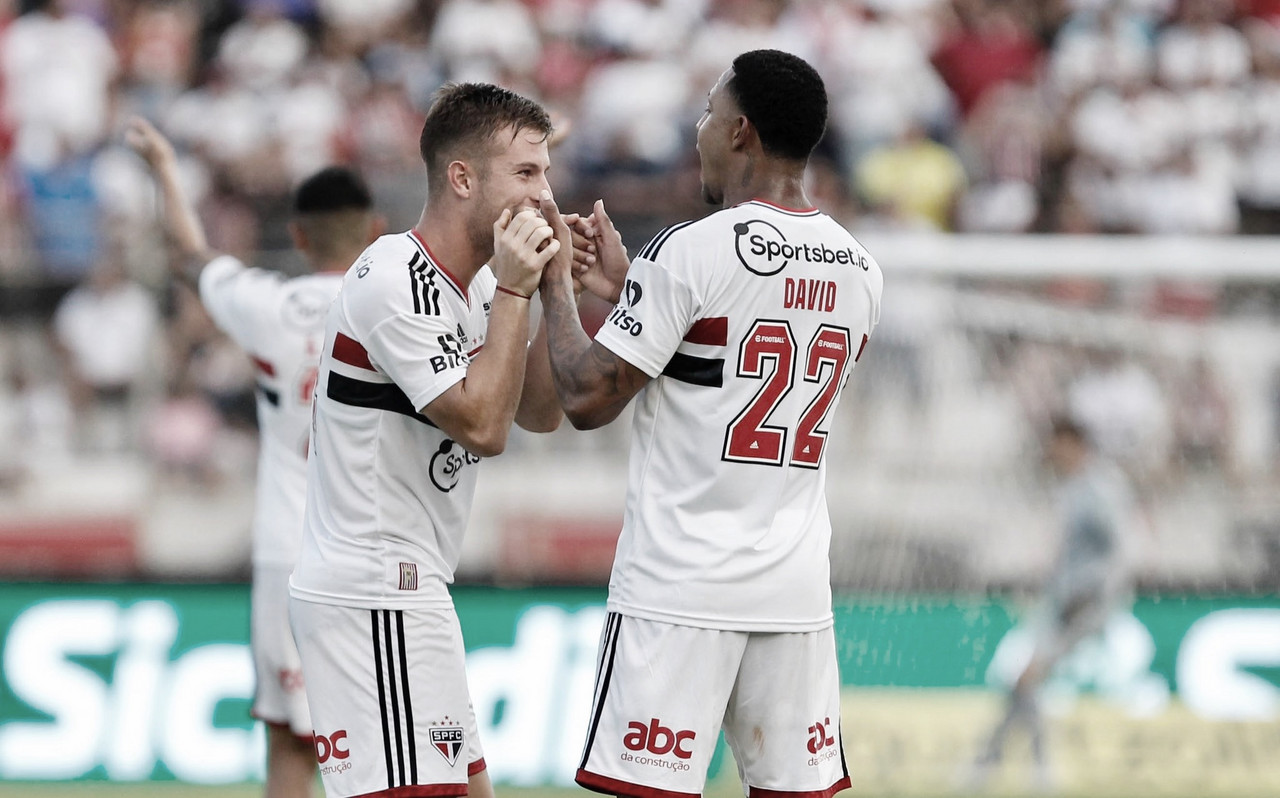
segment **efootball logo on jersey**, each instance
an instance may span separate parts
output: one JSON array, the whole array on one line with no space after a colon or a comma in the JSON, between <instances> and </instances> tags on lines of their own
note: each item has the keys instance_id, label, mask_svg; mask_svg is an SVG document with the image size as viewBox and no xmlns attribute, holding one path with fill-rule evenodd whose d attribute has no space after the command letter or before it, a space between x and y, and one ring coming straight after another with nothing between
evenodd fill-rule
<instances>
[{"instance_id":1,"label":"efootball logo on jersey","mask_svg":"<svg viewBox=\"0 0 1280 798\"><path fill-rule=\"evenodd\" d=\"M433 727L429 731L429 739L432 745L451 766L455 764L464 746L465 739L463 727L456 725L450 725L450 721L447 716L440 726L433 723Z\"/></svg>"},{"instance_id":2,"label":"efootball logo on jersey","mask_svg":"<svg viewBox=\"0 0 1280 798\"><path fill-rule=\"evenodd\" d=\"M735 242L735 251L742 265L752 273L762 276L769 276L779 273L793 261L828 264L857 265L865 271L869 269L869 262L851 248L832 249L823 244L790 244L779 228L762 219L753 219L734 224Z\"/></svg>"}]
</instances>

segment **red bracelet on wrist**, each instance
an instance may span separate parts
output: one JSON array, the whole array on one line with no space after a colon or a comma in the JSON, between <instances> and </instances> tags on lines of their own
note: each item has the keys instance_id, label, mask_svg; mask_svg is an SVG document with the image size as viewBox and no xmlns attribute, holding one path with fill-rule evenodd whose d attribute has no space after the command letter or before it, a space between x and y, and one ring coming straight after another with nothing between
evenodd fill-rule
<instances>
[{"instance_id":1,"label":"red bracelet on wrist","mask_svg":"<svg viewBox=\"0 0 1280 798\"><path fill-rule=\"evenodd\" d=\"M531 300L532 295L527 295L502 286L497 284L496 289L497 291L521 298L527 300Z\"/></svg>"}]
</instances>

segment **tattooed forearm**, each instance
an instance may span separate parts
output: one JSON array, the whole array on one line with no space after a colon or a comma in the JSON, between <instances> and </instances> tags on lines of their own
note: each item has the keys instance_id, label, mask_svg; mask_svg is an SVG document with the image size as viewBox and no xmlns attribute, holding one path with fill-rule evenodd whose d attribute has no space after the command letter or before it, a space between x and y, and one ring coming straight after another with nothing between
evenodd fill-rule
<instances>
[{"instance_id":1,"label":"tattooed forearm","mask_svg":"<svg viewBox=\"0 0 1280 798\"><path fill-rule=\"evenodd\" d=\"M648 379L646 375L605 348L594 343L582 328L571 286L548 282L543 285L542 298L549 352L555 387L566 415L576 428L585 429L599 427L614 419Z\"/></svg>"}]
</instances>

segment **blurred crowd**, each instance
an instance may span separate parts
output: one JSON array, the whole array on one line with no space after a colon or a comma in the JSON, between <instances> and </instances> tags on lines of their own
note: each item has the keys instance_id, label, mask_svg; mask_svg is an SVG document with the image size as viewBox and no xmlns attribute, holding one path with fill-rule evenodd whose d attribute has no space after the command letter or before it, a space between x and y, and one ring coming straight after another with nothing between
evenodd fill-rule
<instances>
[{"instance_id":1,"label":"blurred crowd","mask_svg":"<svg viewBox=\"0 0 1280 798\"><path fill-rule=\"evenodd\" d=\"M603 195L633 248L666 223L702 213L693 130L710 86L736 53L763 46L796 52L813 62L828 81L832 119L811 171L811 197L856 230L1219 234L1280 232L1280 0L0 0L0 324L8 334L0 349L0 428L65 430L71 448L147 447L164 461L201 472L222 426L252 425L252 372L203 317L194 299L163 280L166 250L155 223L155 194L142 163L120 142L124 122L135 113L151 119L174 140L215 249L288 272L287 195L300 178L331 162L354 164L366 176L393 230L416 222L425 191L417 141L422 114L445 81L487 80L542 100L568 134L550 174L563 208L576 209ZM62 406L44 397L47 342L58 357ZM136 405L148 389L150 414L142 427Z\"/></svg>"}]
</instances>

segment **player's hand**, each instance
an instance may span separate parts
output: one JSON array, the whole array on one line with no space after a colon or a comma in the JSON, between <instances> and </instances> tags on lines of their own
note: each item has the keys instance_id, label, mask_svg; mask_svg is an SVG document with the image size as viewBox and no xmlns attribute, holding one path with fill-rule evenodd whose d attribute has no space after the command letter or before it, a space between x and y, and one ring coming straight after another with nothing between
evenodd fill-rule
<instances>
[{"instance_id":1,"label":"player's hand","mask_svg":"<svg viewBox=\"0 0 1280 798\"><path fill-rule=\"evenodd\" d=\"M606 211L602 200L597 200L593 209L593 213L581 222L582 234L589 239L592 245L589 250L592 257L587 268L576 274L577 278L586 289L607 302L617 303L630 265L628 253L621 236L614 226Z\"/></svg>"},{"instance_id":2,"label":"player's hand","mask_svg":"<svg viewBox=\"0 0 1280 798\"><path fill-rule=\"evenodd\" d=\"M558 252L549 261L543 276L543 282L555 280L565 280L576 283L574 272L574 264L578 257L569 221L577 225L582 220L575 214L562 216L550 190L543 190L540 200L540 208L543 218L554 232L555 240L558 245ZM583 244L585 252L586 241L584 236ZM575 286L575 294L581 291Z\"/></svg>"},{"instance_id":3,"label":"player's hand","mask_svg":"<svg viewBox=\"0 0 1280 798\"><path fill-rule=\"evenodd\" d=\"M151 170L157 170L175 161L174 149L168 139L146 120L135 116L129 120L125 133L125 142L145 160Z\"/></svg>"},{"instance_id":4,"label":"player's hand","mask_svg":"<svg viewBox=\"0 0 1280 798\"><path fill-rule=\"evenodd\" d=\"M572 270L575 296L580 296L586 289L579 278L596 264L596 249L591 225L579 214L561 214L570 232L572 243Z\"/></svg>"},{"instance_id":5,"label":"player's hand","mask_svg":"<svg viewBox=\"0 0 1280 798\"><path fill-rule=\"evenodd\" d=\"M513 215L510 209L505 209L494 225L494 255L491 265L500 287L530 297L538 287L543 271L547 264L561 249L561 243L554 235L552 226L533 209L525 209Z\"/></svg>"}]
</instances>

